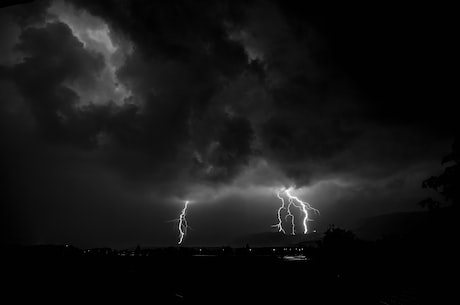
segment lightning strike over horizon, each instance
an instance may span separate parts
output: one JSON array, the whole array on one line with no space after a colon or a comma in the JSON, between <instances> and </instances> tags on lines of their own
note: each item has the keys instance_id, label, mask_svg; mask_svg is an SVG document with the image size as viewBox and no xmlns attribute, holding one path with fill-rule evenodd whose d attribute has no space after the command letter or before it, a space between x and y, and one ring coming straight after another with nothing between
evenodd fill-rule
<instances>
[{"instance_id":1,"label":"lightning strike over horizon","mask_svg":"<svg viewBox=\"0 0 460 305\"><path fill-rule=\"evenodd\" d=\"M291 219L291 234L294 235L295 235L295 220L294 216L291 211L291 207L292 203L289 199L289 204L287 208L287 215L285 217L286 220L289 216Z\"/></svg>"},{"instance_id":2,"label":"lightning strike over horizon","mask_svg":"<svg viewBox=\"0 0 460 305\"><path fill-rule=\"evenodd\" d=\"M292 191L292 188L288 188L285 192L289 199L290 205L291 203L295 206L301 209L301 210L304 214L305 215L303 220L304 234L307 234L308 230L307 223L310 219L308 217L308 210L311 210L318 214L319 214L319 210L314 208L307 202L305 202L301 200L297 197L293 195L291 195L290 191ZM295 204L296 201L300 206L300 207Z\"/></svg>"},{"instance_id":3,"label":"lightning strike over horizon","mask_svg":"<svg viewBox=\"0 0 460 305\"><path fill-rule=\"evenodd\" d=\"M283 232L285 235L286 233L282 226L281 211L286 208L287 213L284 219L291 218L291 234L295 236L295 220L294 216L291 211L291 207L293 206L299 209L304 215L302 223L304 229L302 233L307 234L308 232L308 228L307 223L312 220L309 219L309 215L308 211L313 211L318 214L320 213L318 209L314 208L307 202L300 200L298 197L291 194L292 187L287 189L283 188L277 192L277 197L281 200L282 204L277 211L278 219L278 223L272 226L278 228L278 232ZM289 204L286 206L284 198L280 195L283 193L287 196Z\"/></svg>"},{"instance_id":4,"label":"lightning strike over horizon","mask_svg":"<svg viewBox=\"0 0 460 305\"><path fill-rule=\"evenodd\" d=\"M185 203L184 208L183 208L179 217L178 227L179 231L179 239L178 243L179 245L182 243L185 236L187 232L188 226L188 224L186 218L186 214L189 202L188 199Z\"/></svg>"},{"instance_id":5,"label":"lightning strike over horizon","mask_svg":"<svg viewBox=\"0 0 460 305\"><path fill-rule=\"evenodd\" d=\"M282 203L280 207L278 208L277 213L278 219L278 223L274 225L271 226L277 228L278 228L278 232L283 232L285 235L286 233L284 229L283 230L282 224L281 211L284 209L286 209L285 204L284 198L281 197L280 193L284 191L284 189L281 190L277 192L277 196L281 201Z\"/></svg>"}]
</instances>

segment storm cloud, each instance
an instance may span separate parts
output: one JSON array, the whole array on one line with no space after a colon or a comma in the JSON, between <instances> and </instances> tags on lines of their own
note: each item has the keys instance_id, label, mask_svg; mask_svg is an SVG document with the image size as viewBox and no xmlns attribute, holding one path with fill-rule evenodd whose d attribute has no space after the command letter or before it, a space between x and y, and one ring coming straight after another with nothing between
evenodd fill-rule
<instances>
[{"instance_id":1,"label":"storm cloud","mask_svg":"<svg viewBox=\"0 0 460 305\"><path fill-rule=\"evenodd\" d=\"M341 221L340 214L360 211L355 218L378 213L415 208L421 180L435 171L453 138L455 117L447 94L449 83L442 70L447 63L448 41L432 31L442 31L448 24L439 24L430 28L424 19L404 11L387 15L370 10L366 15L353 11L289 4L279 1L62 1L56 0L27 3L1 9L0 87L4 176L9 202L3 206L8 215L16 215L8 223L12 238L40 241L85 240L76 233L87 220L83 235L98 232L90 243L127 243L136 239L146 242L166 243L170 234L161 235L166 220L173 218L179 201L189 197L205 202L216 201L240 211L242 203L254 204L263 215L277 204L272 192L283 186L295 186L329 216L322 225ZM258 217L257 224L247 221L247 231L269 227L274 218L263 225ZM125 228L126 236L117 240L120 230L107 233L118 224ZM60 236L50 234L64 223L66 228Z\"/></svg>"}]
</instances>

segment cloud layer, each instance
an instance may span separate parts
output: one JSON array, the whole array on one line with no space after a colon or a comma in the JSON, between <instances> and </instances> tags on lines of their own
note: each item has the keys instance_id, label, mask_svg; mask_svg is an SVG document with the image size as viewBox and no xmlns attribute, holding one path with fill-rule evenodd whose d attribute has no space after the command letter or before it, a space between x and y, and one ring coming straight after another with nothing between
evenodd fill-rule
<instances>
[{"instance_id":1,"label":"cloud layer","mask_svg":"<svg viewBox=\"0 0 460 305\"><path fill-rule=\"evenodd\" d=\"M16 199L17 203L4 206L8 213L29 224L25 230L46 237L59 223L49 217L64 218L61 205L78 211L78 219L101 220L108 232L118 222L137 223L136 216L145 213L145 201L160 218L168 218L177 207L174 202L191 197L221 200L263 201L267 198L261 194L285 185L295 185L318 201L330 215L365 210L354 217L390 210L384 207L391 193L407 209L409 200L416 200L416 185L433 170L452 138L454 117L444 87L449 85L439 79L443 39L414 28L408 42L405 38L411 28L399 14L391 24L381 15L365 16L341 13L318 7L304 7L273 1L176 1L172 2L140 1L114 1L42 1L1 9L0 14L2 37L0 71L2 138L6 148L2 160L11 198L23 190L38 190L36 197L25 193ZM28 221L35 208L33 201L50 212L41 220ZM161 225L148 224L146 217L139 217L141 224L131 232L145 230L158 231ZM51 194L57 188L74 195L72 200L59 193ZM130 211L133 218L125 221L120 211ZM117 234L101 234L101 240L108 240ZM373 199L368 195L374 191L382 194ZM413 20L423 28L423 20ZM110 185L118 185L111 195ZM420 45L428 39L432 45ZM365 201L371 208L362 209ZM269 208L277 205L274 199Z\"/></svg>"}]
</instances>

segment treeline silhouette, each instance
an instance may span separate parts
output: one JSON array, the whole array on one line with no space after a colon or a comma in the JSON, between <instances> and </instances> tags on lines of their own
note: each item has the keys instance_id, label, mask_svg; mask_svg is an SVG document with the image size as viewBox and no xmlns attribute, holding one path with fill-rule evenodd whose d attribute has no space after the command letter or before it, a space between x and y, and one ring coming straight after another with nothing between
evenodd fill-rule
<instances>
[{"instance_id":1,"label":"treeline silhouette","mask_svg":"<svg viewBox=\"0 0 460 305\"><path fill-rule=\"evenodd\" d=\"M457 135L452 145L452 151L442 158L441 164L445 166L444 170L439 176L431 176L422 182L422 187L434 190L443 196L444 200L450 205L456 209L458 209L460 204L460 141ZM430 197L429 197L419 202L419 206L425 207L430 210L438 209L441 205L441 202Z\"/></svg>"}]
</instances>

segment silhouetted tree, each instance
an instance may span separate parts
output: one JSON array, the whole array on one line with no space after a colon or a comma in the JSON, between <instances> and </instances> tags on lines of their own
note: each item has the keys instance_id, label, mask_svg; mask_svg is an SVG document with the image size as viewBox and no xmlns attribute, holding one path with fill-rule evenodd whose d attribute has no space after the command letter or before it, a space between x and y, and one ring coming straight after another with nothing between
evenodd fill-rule
<instances>
[{"instance_id":1,"label":"silhouetted tree","mask_svg":"<svg viewBox=\"0 0 460 305\"><path fill-rule=\"evenodd\" d=\"M339 228L334 228L336 227L332 226L324 233L323 244L324 246L330 248L340 248L345 247L349 245L355 241L355 236L353 232L351 231Z\"/></svg>"},{"instance_id":2,"label":"silhouetted tree","mask_svg":"<svg viewBox=\"0 0 460 305\"><path fill-rule=\"evenodd\" d=\"M438 209L440 206L440 202L435 200L430 197L427 197L418 203L421 207L426 208L431 211Z\"/></svg>"},{"instance_id":3,"label":"silhouetted tree","mask_svg":"<svg viewBox=\"0 0 460 305\"><path fill-rule=\"evenodd\" d=\"M460 158L460 148L459 137L456 138L452 146L452 151L442 159L442 164L452 164L447 166L442 174L438 176L432 176L422 182L422 187L432 189L443 195L444 199L450 202L452 206L458 208L460 196L460 164L459 166ZM440 203L431 198L427 198L418 203L420 206L425 207L431 210L439 207Z\"/></svg>"}]
</instances>

